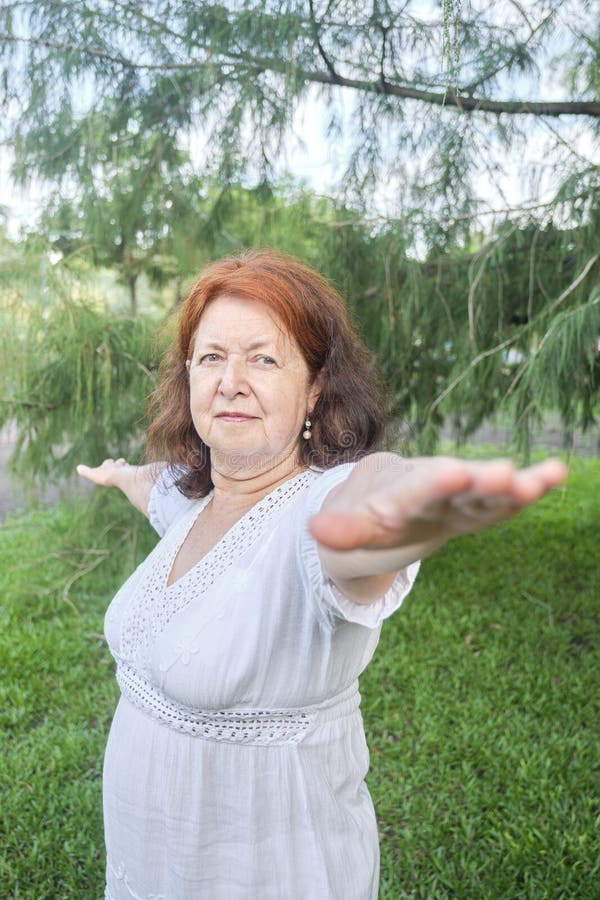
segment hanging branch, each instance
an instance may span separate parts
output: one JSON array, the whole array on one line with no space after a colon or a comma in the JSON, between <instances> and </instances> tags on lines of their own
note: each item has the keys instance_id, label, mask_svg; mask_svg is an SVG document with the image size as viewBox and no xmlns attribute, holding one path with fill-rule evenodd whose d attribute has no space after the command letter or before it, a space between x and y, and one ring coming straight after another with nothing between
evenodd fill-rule
<instances>
[{"instance_id":1,"label":"hanging branch","mask_svg":"<svg viewBox=\"0 0 600 900\"><path fill-rule=\"evenodd\" d=\"M460 50L459 33L459 27L461 11L461 0L443 0L443 34L442 57L445 63L446 71L446 92L450 87L450 83L452 80L455 93L458 93L458 81Z\"/></svg>"}]
</instances>

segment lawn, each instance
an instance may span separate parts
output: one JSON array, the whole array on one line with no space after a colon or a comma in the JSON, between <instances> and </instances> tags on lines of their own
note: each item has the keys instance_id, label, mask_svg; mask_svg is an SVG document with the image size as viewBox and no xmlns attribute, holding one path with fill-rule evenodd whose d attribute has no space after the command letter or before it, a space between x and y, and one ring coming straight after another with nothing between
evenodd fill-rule
<instances>
[{"instance_id":1,"label":"lawn","mask_svg":"<svg viewBox=\"0 0 600 900\"><path fill-rule=\"evenodd\" d=\"M599 898L600 873L598 846L598 694L597 683L599 598L600 461L576 460L567 486L506 525L484 534L457 540L425 562L415 588L401 611L384 626L378 651L362 681L363 711L371 753L370 786L378 814L382 850L381 900L405 898ZM104 609L124 576L153 544L151 530L107 491L87 505L69 505L12 519L0 527L0 658L1 662L0 895L4 898L101 898L104 884L100 781L103 749L117 694L110 659L101 635Z\"/></svg>"}]
</instances>

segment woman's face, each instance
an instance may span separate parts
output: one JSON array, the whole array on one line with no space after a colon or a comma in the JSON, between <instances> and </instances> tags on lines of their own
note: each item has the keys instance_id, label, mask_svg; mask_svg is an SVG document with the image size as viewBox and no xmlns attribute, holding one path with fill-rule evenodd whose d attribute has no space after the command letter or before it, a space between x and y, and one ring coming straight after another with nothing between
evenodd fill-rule
<instances>
[{"instance_id":1,"label":"woman's face","mask_svg":"<svg viewBox=\"0 0 600 900\"><path fill-rule=\"evenodd\" d=\"M203 313L196 332L189 366L191 415L197 433L210 450L213 465L219 460L230 468L245 465L268 468L296 453L307 413L313 409L318 396L317 383L311 384L308 367L295 342L284 330L265 305L256 301L225 295L210 302Z\"/></svg>"}]
</instances>

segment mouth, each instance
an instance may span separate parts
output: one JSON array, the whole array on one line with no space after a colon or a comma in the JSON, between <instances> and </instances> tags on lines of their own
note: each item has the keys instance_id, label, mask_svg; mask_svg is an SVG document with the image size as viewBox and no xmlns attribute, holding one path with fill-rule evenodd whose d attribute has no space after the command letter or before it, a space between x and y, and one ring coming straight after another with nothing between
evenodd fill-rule
<instances>
[{"instance_id":1,"label":"mouth","mask_svg":"<svg viewBox=\"0 0 600 900\"><path fill-rule=\"evenodd\" d=\"M227 422L235 423L239 422L240 423L251 421L257 418L256 417L236 412L224 412L216 416L219 420Z\"/></svg>"}]
</instances>

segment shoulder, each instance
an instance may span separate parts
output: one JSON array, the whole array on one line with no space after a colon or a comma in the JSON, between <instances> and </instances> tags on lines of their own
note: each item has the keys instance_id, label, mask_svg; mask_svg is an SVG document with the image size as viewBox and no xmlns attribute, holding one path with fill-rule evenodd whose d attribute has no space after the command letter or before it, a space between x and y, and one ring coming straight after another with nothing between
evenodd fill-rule
<instances>
[{"instance_id":1,"label":"shoulder","mask_svg":"<svg viewBox=\"0 0 600 900\"><path fill-rule=\"evenodd\" d=\"M320 507L331 490L338 486L347 480L358 464L354 462L337 465L331 468L327 469L312 468L309 470L313 477L308 489L306 496L306 502L310 516L319 511Z\"/></svg>"},{"instance_id":2,"label":"shoulder","mask_svg":"<svg viewBox=\"0 0 600 900\"><path fill-rule=\"evenodd\" d=\"M185 497L177 487L177 481L182 473L182 468L175 466L168 466L161 471L155 482L151 491L148 503L148 519L161 538L171 525L193 505L198 502Z\"/></svg>"},{"instance_id":3,"label":"shoulder","mask_svg":"<svg viewBox=\"0 0 600 900\"><path fill-rule=\"evenodd\" d=\"M316 614L323 625L330 628L337 622L343 621L375 630L399 607L411 589L419 568L418 562L399 572L391 586L379 599L369 604L359 604L344 595L334 584L324 569L316 540L310 532L309 523L311 517L320 511L330 492L348 480L353 473L370 466L379 471L386 471L388 467L402 462L402 458L390 453L376 453L364 458L359 462L340 465L328 470L314 470L315 476L307 492L305 513L300 524L299 546L300 564L305 580L307 591L312 600Z\"/></svg>"},{"instance_id":4,"label":"shoulder","mask_svg":"<svg viewBox=\"0 0 600 900\"><path fill-rule=\"evenodd\" d=\"M314 512L318 511L329 493L335 488L348 481L352 484L356 483L360 485L372 478L380 479L394 476L394 473L404 472L411 467L410 461L393 452L383 451L365 455L359 460L334 466L328 469L313 468L309 470L315 474L315 479L310 489L309 498L311 509L316 506Z\"/></svg>"}]
</instances>

